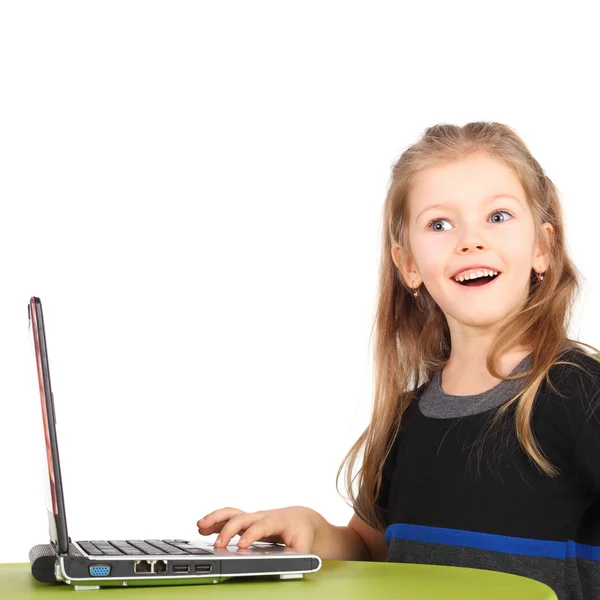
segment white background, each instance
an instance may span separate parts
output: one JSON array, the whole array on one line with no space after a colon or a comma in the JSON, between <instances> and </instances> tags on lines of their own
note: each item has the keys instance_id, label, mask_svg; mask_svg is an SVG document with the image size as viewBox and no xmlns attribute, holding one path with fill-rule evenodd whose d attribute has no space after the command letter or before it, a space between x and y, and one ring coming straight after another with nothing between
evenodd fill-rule
<instances>
[{"instance_id":1,"label":"white background","mask_svg":"<svg viewBox=\"0 0 600 600\"><path fill-rule=\"evenodd\" d=\"M393 162L433 123L496 120L515 127L562 193L571 255L587 279L570 334L600 347L600 272L597 249L600 208L598 185L598 41L595 23L584 3L557 3L333 2L130 2L3 2L0 7L0 239L2 290L0 297L0 454L1 459L0 562L26 561L29 547L47 540L38 402L25 309L30 295L40 296L44 304L70 533L75 539L197 536L196 519L227 504L250 511L297 504L313 507L334 524L346 524L353 513L335 489L335 472L348 449L368 422L372 394L369 337L375 306L382 206Z\"/></svg>"}]
</instances>

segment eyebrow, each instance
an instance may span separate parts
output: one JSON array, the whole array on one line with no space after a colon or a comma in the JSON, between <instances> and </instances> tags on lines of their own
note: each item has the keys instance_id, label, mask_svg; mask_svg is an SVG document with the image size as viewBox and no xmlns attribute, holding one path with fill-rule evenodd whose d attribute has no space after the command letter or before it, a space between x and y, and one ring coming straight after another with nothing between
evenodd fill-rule
<instances>
[{"instance_id":1,"label":"eyebrow","mask_svg":"<svg viewBox=\"0 0 600 600\"><path fill-rule=\"evenodd\" d=\"M492 201L496 200L500 198L509 198L515 201L522 206L522 201L512 195L508 194L500 193L502 194L495 194L487 198L484 202L488 203ZM424 209L417 215L416 220L420 219L421 216L428 211L435 209L446 208L452 208L451 204L440 203L436 203L436 204L429 206Z\"/></svg>"}]
</instances>

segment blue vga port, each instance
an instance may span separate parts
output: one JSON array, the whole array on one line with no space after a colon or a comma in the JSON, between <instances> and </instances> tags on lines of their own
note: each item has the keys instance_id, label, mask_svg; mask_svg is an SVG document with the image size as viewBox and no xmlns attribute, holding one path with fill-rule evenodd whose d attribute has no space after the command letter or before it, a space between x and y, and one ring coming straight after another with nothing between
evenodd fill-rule
<instances>
[{"instance_id":1,"label":"blue vga port","mask_svg":"<svg viewBox=\"0 0 600 600\"><path fill-rule=\"evenodd\" d=\"M89 572L91 576L98 577L106 577L110 575L111 565L107 564L100 564L94 565L89 567Z\"/></svg>"}]
</instances>

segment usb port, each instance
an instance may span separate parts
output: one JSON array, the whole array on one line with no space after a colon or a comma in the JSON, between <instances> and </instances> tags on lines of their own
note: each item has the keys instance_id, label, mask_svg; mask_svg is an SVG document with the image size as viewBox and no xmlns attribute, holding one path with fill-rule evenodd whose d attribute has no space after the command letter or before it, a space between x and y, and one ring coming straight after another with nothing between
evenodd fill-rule
<instances>
[{"instance_id":1,"label":"usb port","mask_svg":"<svg viewBox=\"0 0 600 600\"><path fill-rule=\"evenodd\" d=\"M199 574L204 573L211 573L212 571L212 565L210 564L196 564L194 568L195 568L195 573Z\"/></svg>"},{"instance_id":2,"label":"usb port","mask_svg":"<svg viewBox=\"0 0 600 600\"><path fill-rule=\"evenodd\" d=\"M191 568L189 564L173 564L173 572L176 573L189 573Z\"/></svg>"}]
</instances>

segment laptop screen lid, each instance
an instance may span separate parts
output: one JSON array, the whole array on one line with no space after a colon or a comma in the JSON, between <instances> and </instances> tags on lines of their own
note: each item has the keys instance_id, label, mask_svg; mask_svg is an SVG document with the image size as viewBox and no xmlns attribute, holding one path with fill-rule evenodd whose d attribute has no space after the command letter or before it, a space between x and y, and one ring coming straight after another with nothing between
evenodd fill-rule
<instances>
[{"instance_id":1,"label":"laptop screen lid","mask_svg":"<svg viewBox=\"0 0 600 600\"><path fill-rule=\"evenodd\" d=\"M58 554L67 554L69 547L69 539L68 535L57 439L55 414L50 376L48 354L41 301L36 297L31 297L28 307L29 322L34 344L44 432L48 472L48 479L47 508L49 524L50 539Z\"/></svg>"}]
</instances>

